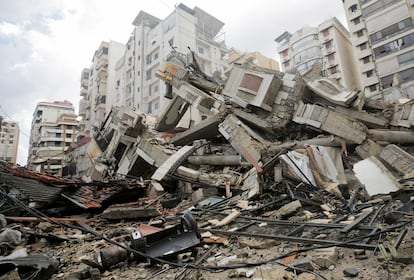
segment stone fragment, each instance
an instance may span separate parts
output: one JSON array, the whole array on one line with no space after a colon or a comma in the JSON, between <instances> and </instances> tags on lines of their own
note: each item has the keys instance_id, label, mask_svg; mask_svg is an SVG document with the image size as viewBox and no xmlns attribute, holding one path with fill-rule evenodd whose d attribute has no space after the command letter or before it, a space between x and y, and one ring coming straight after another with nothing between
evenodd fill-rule
<instances>
[{"instance_id":1,"label":"stone fragment","mask_svg":"<svg viewBox=\"0 0 414 280\"><path fill-rule=\"evenodd\" d=\"M319 266L321 269L325 269L329 268L329 266L338 264L337 263L338 257L338 251L337 247L330 247L328 248L318 249L313 252L313 256L311 258L312 262Z\"/></svg>"},{"instance_id":2,"label":"stone fragment","mask_svg":"<svg viewBox=\"0 0 414 280\"><path fill-rule=\"evenodd\" d=\"M359 273L359 269L357 268L352 267L348 267L343 270L343 272L344 276L349 277L357 277Z\"/></svg>"}]
</instances>

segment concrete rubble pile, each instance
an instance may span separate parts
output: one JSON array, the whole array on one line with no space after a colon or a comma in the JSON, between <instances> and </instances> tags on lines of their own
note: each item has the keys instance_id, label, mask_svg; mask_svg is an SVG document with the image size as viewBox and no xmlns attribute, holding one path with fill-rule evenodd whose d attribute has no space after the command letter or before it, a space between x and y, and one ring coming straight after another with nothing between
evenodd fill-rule
<instances>
[{"instance_id":1,"label":"concrete rubble pile","mask_svg":"<svg viewBox=\"0 0 414 280\"><path fill-rule=\"evenodd\" d=\"M333 274L340 261L340 251L351 247L357 258L364 259L368 251L378 253L385 262L404 259L410 274L414 261L399 251L412 220L414 175L414 100L401 100L397 103L365 99L363 93L347 90L335 81L322 77L318 65L303 75L296 72L285 73L237 64L224 82L204 74L197 57L191 52L185 55L173 51L156 75L166 83L168 104L155 122L151 117L123 107L114 107L93 139L72 152L72 178L64 182L46 181L45 185L61 188L53 191L55 201L44 201L37 209L55 215L88 214L89 219L77 218L62 220L39 217L33 220L6 216L12 222L47 222L59 227L64 225L110 242L108 246L98 246L78 262L86 265L81 272L69 272L71 279L99 279L123 264L146 269L144 275L164 275L165 265L173 268L174 279L199 279L200 273L207 279L218 272L225 279L231 277L262 279L316 279ZM29 266L43 280L60 270L53 260L40 259L36 270L32 255L10 257L17 245L24 243L17 236L12 243L6 241L0 264L9 267ZM17 199L10 182L22 193L26 189L18 186L23 179L21 175L2 170L3 200L13 202ZM117 236L109 225L117 221L117 231L124 222L134 221L134 226ZM200 114L202 120L186 129L182 126L195 111ZM344 266L340 276L356 277L361 270ZM12 234L40 237L40 233L23 229ZM54 242L70 242L71 238L54 236ZM107 232L100 234L91 225L108 228ZM250 250L266 250L267 254L259 257ZM28 203L39 202L26 191ZM229 250L229 244L238 245L236 252ZM14 230L3 224L3 232ZM91 159L94 168L85 168ZM281 248L293 245L288 253ZM42 236L50 243L52 236ZM30 258L25 263L20 258ZM27 211L29 216L37 214Z\"/></svg>"}]
</instances>

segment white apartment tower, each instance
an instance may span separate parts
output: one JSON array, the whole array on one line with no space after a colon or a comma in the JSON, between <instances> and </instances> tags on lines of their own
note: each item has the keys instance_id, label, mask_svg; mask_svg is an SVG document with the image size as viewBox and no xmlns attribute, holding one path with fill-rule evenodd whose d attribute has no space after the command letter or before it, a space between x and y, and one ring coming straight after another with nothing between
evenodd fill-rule
<instances>
[{"instance_id":1,"label":"white apartment tower","mask_svg":"<svg viewBox=\"0 0 414 280\"><path fill-rule=\"evenodd\" d=\"M17 122L4 119L1 115L0 118L0 160L2 160L13 163L16 163L17 159L19 136L20 131Z\"/></svg>"},{"instance_id":2,"label":"white apartment tower","mask_svg":"<svg viewBox=\"0 0 414 280\"><path fill-rule=\"evenodd\" d=\"M313 64L318 63L322 65L323 74L327 77L334 79L341 83L346 89L354 90L359 88L358 76L356 72L356 64L353 59L352 46L351 42L349 38L349 33L343 25L335 17L322 23L317 27L304 27L291 34L286 31L274 40L279 44L277 50L280 56L283 71L285 72L295 68L300 72L304 72L312 67Z\"/></svg>"},{"instance_id":3,"label":"white apartment tower","mask_svg":"<svg viewBox=\"0 0 414 280\"><path fill-rule=\"evenodd\" d=\"M414 0L342 0L350 31L355 57L358 63L359 74L361 77L361 88L365 89L366 96L370 98L381 98L381 91L391 87L400 85L402 90L405 91L405 96L414 98L414 26L413 22L414 14Z\"/></svg>"},{"instance_id":4,"label":"white apartment tower","mask_svg":"<svg viewBox=\"0 0 414 280\"><path fill-rule=\"evenodd\" d=\"M133 22L134 28L126 45L125 55L118 61L116 68L117 72L117 85L116 104L126 106L147 113L156 115L161 109L165 92L165 83L155 76L156 72L166 59L172 48L181 53L188 53L189 48L197 53L201 60L206 74L211 75L216 71L223 73L225 63L222 59L224 42L217 39L224 24L208 13L197 7L192 9L180 3L169 16L163 20L157 18L145 12L140 11Z\"/></svg>"},{"instance_id":5,"label":"white apartment tower","mask_svg":"<svg viewBox=\"0 0 414 280\"><path fill-rule=\"evenodd\" d=\"M80 94L82 97L79 104L79 114L82 118L80 122L80 132L79 136L90 136L94 134L95 128L99 128L105 119L106 115L114 104L115 100L116 88L115 69L116 63L124 53L125 47L123 44L113 41L108 42L101 42L99 47L94 53L92 60L92 65L88 68L83 68L81 75L81 85Z\"/></svg>"},{"instance_id":6,"label":"white apartment tower","mask_svg":"<svg viewBox=\"0 0 414 280\"><path fill-rule=\"evenodd\" d=\"M28 157L28 167L39 172L47 172L54 175L62 175L62 171L65 153L70 145L75 142L78 125L77 116L74 112L74 106L69 101L55 101L53 102L41 102L37 104L33 116L31 128L30 143Z\"/></svg>"}]
</instances>

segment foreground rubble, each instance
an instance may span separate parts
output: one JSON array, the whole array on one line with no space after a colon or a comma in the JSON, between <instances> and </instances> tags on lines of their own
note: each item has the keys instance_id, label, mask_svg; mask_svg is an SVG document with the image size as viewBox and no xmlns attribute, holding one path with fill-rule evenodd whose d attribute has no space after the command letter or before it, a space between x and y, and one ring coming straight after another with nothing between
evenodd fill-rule
<instances>
[{"instance_id":1,"label":"foreground rubble","mask_svg":"<svg viewBox=\"0 0 414 280\"><path fill-rule=\"evenodd\" d=\"M65 178L57 178L33 172L21 167L0 162L2 230L0 234L2 279L45 279L245 279L409 279L414 273L412 221L414 172L414 101L388 102L377 100L365 100L362 93L347 91L334 81L319 76L317 67L305 74L276 72L245 66L235 66L225 82L215 80L202 72L193 53L188 58L174 51L157 75L167 83L170 101L157 122L128 108L114 108L94 138L84 140L75 147L69 157ZM202 121L188 128L183 128L190 107L201 113Z\"/></svg>"}]
</instances>

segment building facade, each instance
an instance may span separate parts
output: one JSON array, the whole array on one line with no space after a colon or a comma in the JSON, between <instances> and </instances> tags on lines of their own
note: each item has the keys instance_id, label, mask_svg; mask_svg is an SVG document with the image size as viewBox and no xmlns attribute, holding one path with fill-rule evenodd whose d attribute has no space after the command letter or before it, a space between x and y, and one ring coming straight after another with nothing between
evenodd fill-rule
<instances>
[{"instance_id":1,"label":"building facade","mask_svg":"<svg viewBox=\"0 0 414 280\"><path fill-rule=\"evenodd\" d=\"M352 90L359 89L360 85L356 71L356 64L353 59L353 51L351 42L349 38L349 33L346 29L335 17L322 23L317 27L304 27L291 34L286 31L274 40L279 44L277 50L279 54L282 66L284 72L295 69L302 73L310 69L316 62L322 65L323 75L336 80L346 88Z\"/></svg>"},{"instance_id":2,"label":"building facade","mask_svg":"<svg viewBox=\"0 0 414 280\"><path fill-rule=\"evenodd\" d=\"M80 124L80 132L79 136L90 136L99 128L105 119L106 115L114 104L116 91L115 67L117 62L124 52L125 47L123 44L113 41L108 42L101 42L100 46L94 53L92 60L92 65L88 68L84 68L81 73L81 85L80 94L82 98L79 103L79 116L82 117Z\"/></svg>"},{"instance_id":3,"label":"building facade","mask_svg":"<svg viewBox=\"0 0 414 280\"><path fill-rule=\"evenodd\" d=\"M383 93L382 91L395 86L401 86L405 96L410 98L414 98L414 26L413 22L414 12L414 1L410 0L343 0L344 9L348 23L356 61L358 62L358 70L361 77L361 88L365 90L366 96L372 98L380 98Z\"/></svg>"},{"instance_id":4,"label":"building facade","mask_svg":"<svg viewBox=\"0 0 414 280\"><path fill-rule=\"evenodd\" d=\"M33 170L41 172L46 172L55 175L62 175L62 170L64 163L65 153L71 144L75 142L78 126L77 116L74 112L74 106L69 101L56 101L54 102L41 102L37 104L33 116L31 128L30 143L28 157L28 167Z\"/></svg>"},{"instance_id":5,"label":"building facade","mask_svg":"<svg viewBox=\"0 0 414 280\"><path fill-rule=\"evenodd\" d=\"M200 59L204 72L208 75L212 75L216 72L223 73L225 64L222 58L224 54L224 41L217 38L224 25L221 21L199 8L191 9L180 3L169 16L163 20L157 18L141 10L133 22L134 28L127 43L124 55L118 62L116 67L117 77L117 91L115 104L123 106L156 116L163 106L166 89L164 82L155 76L156 72L169 55L173 49L182 53L188 53L190 49L196 53Z\"/></svg>"},{"instance_id":6,"label":"building facade","mask_svg":"<svg viewBox=\"0 0 414 280\"><path fill-rule=\"evenodd\" d=\"M17 159L18 146L20 130L19 131L18 123L14 121L7 120L0 116L0 160L2 160L13 163L16 163Z\"/></svg>"}]
</instances>

